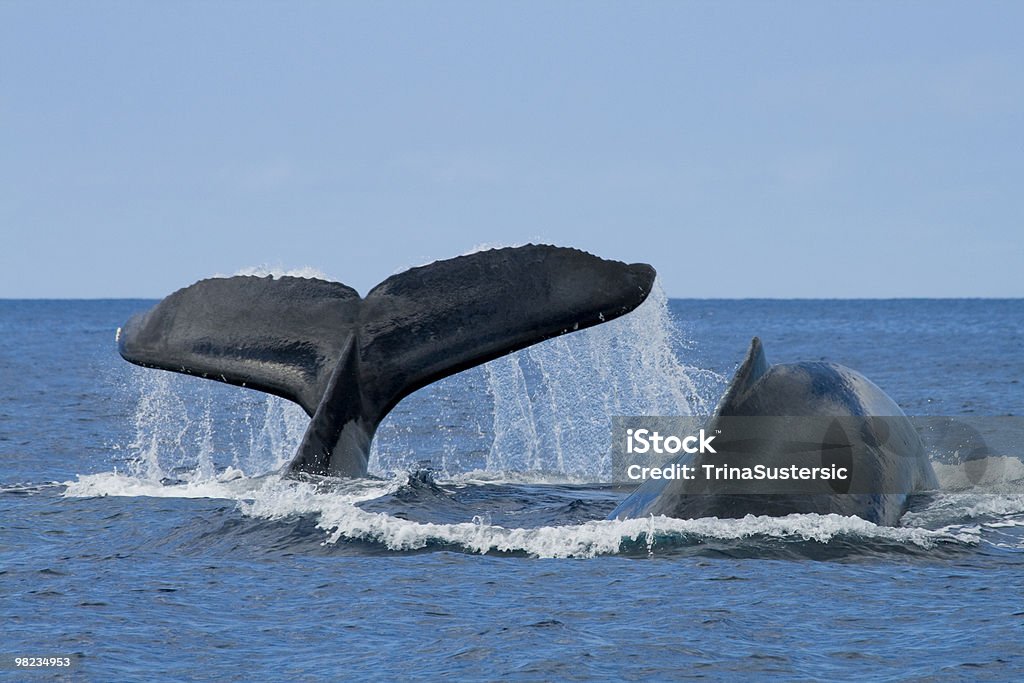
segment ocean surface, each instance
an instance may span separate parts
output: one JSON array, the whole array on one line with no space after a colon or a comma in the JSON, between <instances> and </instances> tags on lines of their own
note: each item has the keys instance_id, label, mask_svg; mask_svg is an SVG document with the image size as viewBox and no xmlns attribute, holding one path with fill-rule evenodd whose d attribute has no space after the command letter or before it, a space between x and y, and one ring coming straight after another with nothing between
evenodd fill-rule
<instances>
[{"instance_id":1,"label":"ocean surface","mask_svg":"<svg viewBox=\"0 0 1024 683\"><path fill-rule=\"evenodd\" d=\"M657 293L635 313L602 326L551 341L429 386L404 400L380 428L370 465L375 478L359 481L280 477L306 425L301 409L256 392L129 365L117 356L114 332L131 314L153 305L148 301L0 301L0 680L309 680L429 678L543 680L704 678L734 680L1021 680L1024 668L1024 449L1015 441L990 452L982 476L967 476L960 452L932 452L942 490L917 502L898 528L878 527L856 518L809 515L774 518L602 521L630 489L610 481L610 420L615 415L707 414L756 334L773 362L826 358L858 369L889 393L909 415L969 417L1024 415L1024 300L775 301L669 300ZM13 657L69 657L69 669L15 669Z\"/></svg>"}]
</instances>

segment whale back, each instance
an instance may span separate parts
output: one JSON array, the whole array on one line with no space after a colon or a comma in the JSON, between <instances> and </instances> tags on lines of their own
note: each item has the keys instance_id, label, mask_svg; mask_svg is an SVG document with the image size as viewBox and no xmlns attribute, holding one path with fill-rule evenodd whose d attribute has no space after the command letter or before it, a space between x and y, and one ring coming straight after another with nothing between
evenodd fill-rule
<instances>
[{"instance_id":1,"label":"whale back","mask_svg":"<svg viewBox=\"0 0 1024 683\"><path fill-rule=\"evenodd\" d=\"M612 519L658 515L687 518L804 513L855 515L879 524L895 525L906 509L911 494L938 486L919 435L897 404L876 385L856 371L836 363L810 362L769 365L759 338L754 338L745 357L704 429L717 437L715 454L681 454L672 463L694 467L703 475L688 480L647 479L609 515ZM849 476L843 479L775 482L757 479L724 481L708 478L703 466L756 467L844 468Z\"/></svg>"}]
</instances>

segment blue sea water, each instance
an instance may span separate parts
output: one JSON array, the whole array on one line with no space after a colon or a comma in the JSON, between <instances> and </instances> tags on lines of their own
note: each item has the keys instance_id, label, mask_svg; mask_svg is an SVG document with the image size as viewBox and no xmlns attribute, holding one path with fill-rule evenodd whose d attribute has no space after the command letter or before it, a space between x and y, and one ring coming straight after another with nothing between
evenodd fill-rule
<instances>
[{"instance_id":1,"label":"blue sea water","mask_svg":"<svg viewBox=\"0 0 1024 683\"><path fill-rule=\"evenodd\" d=\"M1024 448L994 453L985 477L965 477L958 453L932 453L943 490L914 506L898 528L879 527L855 518L809 515L775 518L602 521L629 490L609 482L610 417L625 414L698 414L710 410L754 334L761 335L771 362L824 358L857 368L881 386L910 414L979 417L1023 414L1024 300L765 301L671 300L655 297L629 317L540 345L427 387L401 403L380 429L370 467L376 478L354 482L279 477L306 424L302 412L275 397L129 365L118 358L113 334L129 315L152 305L145 301L0 301L0 657L0 678L15 680L285 680L437 678L476 679L722 679L1019 680L1024 672ZM14 656L68 656L70 670L14 670Z\"/></svg>"}]
</instances>

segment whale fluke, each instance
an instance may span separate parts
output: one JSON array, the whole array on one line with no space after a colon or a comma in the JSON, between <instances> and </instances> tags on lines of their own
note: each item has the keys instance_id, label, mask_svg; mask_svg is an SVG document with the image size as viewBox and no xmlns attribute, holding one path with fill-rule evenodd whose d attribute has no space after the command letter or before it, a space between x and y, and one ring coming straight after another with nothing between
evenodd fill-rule
<instances>
[{"instance_id":1,"label":"whale fluke","mask_svg":"<svg viewBox=\"0 0 1024 683\"><path fill-rule=\"evenodd\" d=\"M290 467L291 471L340 476L365 476L370 443L379 423L404 396L436 380L550 338L611 320L636 308L649 295L656 273L649 265L608 261L578 250L539 245L481 251L415 268L386 279L362 298L354 289L339 283L307 278L239 276L204 280L171 294L149 311L132 317L118 333L120 355L136 365L190 374L274 394L298 403L312 418Z\"/></svg>"}]
</instances>

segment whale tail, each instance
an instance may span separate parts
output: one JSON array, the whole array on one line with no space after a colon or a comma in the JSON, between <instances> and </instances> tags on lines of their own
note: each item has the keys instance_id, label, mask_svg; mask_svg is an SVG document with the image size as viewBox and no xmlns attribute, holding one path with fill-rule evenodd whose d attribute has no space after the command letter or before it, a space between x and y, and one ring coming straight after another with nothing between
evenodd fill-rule
<instances>
[{"instance_id":1,"label":"whale tail","mask_svg":"<svg viewBox=\"0 0 1024 683\"><path fill-rule=\"evenodd\" d=\"M338 476L365 476L370 443L379 423L404 396L436 380L544 340L621 316L645 301L656 275L651 266L608 261L574 249L530 245L479 252L414 268L384 280L364 297L341 283L312 279L237 276L204 280L168 296L149 311L132 317L118 333L119 354L138 365L185 373L274 394L298 403L312 417L289 470Z\"/></svg>"}]
</instances>

